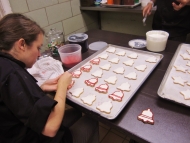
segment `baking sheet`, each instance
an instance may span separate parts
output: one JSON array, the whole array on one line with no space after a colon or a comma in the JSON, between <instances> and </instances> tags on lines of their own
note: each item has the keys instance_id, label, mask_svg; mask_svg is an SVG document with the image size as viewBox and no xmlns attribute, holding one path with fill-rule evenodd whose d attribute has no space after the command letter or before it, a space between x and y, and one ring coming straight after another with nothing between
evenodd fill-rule
<instances>
[{"instance_id":1,"label":"baking sheet","mask_svg":"<svg viewBox=\"0 0 190 143\"><path fill-rule=\"evenodd\" d=\"M190 89L190 85L189 87L186 83L184 86L182 86L178 84L174 84L173 81L172 76L179 76L183 79L188 81L189 83L190 81L190 75L188 72L184 73L185 72L176 71L174 65L177 66L182 66L188 69L188 71L190 71L190 67L186 66L188 60L184 60L180 55L186 53L188 54L189 53L185 50L190 50L190 45L188 44L180 44L177 49L175 54L172 59L169 66L161 83L159 87L158 92L157 92L159 96L165 99L167 99L173 101L182 105L190 106L190 100L185 100L183 95L179 93L181 92L179 91L184 91L188 89Z\"/></svg>"},{"instance_id":2,"label":"baking sheet","mask_svg":"<svg viewBox=\"0 0 190 143\"><path fill-rule=\"evenodd\" d=\"M133 4L135 5L124 5L110 4L101 4L101 6L112 7L126 8L133 8L141 4L141 2L137 3Z\"/></svg>"},{"instance_id":3,"label":"baking sheet","mask_svg":"<svg viewBox=\"0 0 190 143\"><path fill-rule=\"evenodd\" d=\"M161 60L164 56L161 54L155 53L129 48L112 45L109 44L108 47L106 47L100 50L83 61L68 71L72 72L79 69L83 66L85 65L89 65L91 60L97 58L101 55L106 53L110 56L106 60L100 59L101 60L99 64L100 65L92 65L92 68L90 72L82 72L82 75L78 78L73 78L74 81L75 79L75 84L73 86L70 90L83 87L85 91L81 94L79 98L77 98L71 95L68 90L67 94L67 98L72 101L94 112L95 112L108 119L113 119L117 117L117 116L122 110L125 106L130 100L146 79ZM131 88L130 92L123 91L124 95L124 96L121 102L115 101L114 101L107 96L115 91L119 91L115 88L127 81L131 86ZM98 83L93 87L87 86L84 82L84 81L95 77L90 74L100 69L99 67L106 64L110 63L111 67L109 71L107 71L103 70L103 74L101 78L98 79ZM115 76L114 75L117 77L117 81L115 85L109 84L109 89L107 93L107 94L100 93L96 91L95 90L95 86L96 87L101 84L105 84L104 79L106 79L111 76ZM107 101L112 101L113 106L110 113L108 114L100 111L96 109L96 107L104 102L109 102ZM94 103L90 106L87 105L82 102L81 97L84 97L90 94L92 94L96 95L96 99ZM129 55L133 53L137 53L138 54L138 58L133 60L135 61L132 67L123 64L123 62L132 59L127 57ZM133 71L137 73L137 79L135 80L130 80L124 77L124 76ZM138 71L133 67L143 64L147 65L147 69L143 72L142 71ZM112 71L119 67L123 67L126 69L125 70L124 74L117 74ZM157 59L157 63L152 63L146 62L144 61L150 57L150 56L155 56ZM120 60L118 64L113 64L109 62L110 58L111 59L116 57L118 57ZM110 46L117 48L115 53L109 53L105 50ZM117 56L116 53L123 50L127 52L125 56Z\"/></svg>"}]
</instances>

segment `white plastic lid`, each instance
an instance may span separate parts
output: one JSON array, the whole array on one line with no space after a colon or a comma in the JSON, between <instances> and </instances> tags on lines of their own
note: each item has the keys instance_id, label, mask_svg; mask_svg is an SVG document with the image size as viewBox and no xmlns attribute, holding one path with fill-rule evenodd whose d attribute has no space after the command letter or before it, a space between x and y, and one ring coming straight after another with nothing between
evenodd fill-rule
<instances>
[{"instance_id":1,"label":"white plastic lid","mask_svg":"<svg viewBox=\"0 0 190 143\"><path fill-rule=\"evenodd\" d=\"M78 34L73 34L68 37L67 40L71 42L81 42L86 40L87 38L88 40L88 35L84 33L76 33Z\"/></svg>"},{"instance_id":2,"label":"white plastic lid","mask_svg":"<svg viewBox=\"0 0 190 143\"><path fill-rule=\"evenodd\" d=\"M89 49L96 51L101 50L101 49L106 47L108 44L107 43L102 41L97 41L99 42L94 42L89 45Z\"/></svg>"}]
</instances>

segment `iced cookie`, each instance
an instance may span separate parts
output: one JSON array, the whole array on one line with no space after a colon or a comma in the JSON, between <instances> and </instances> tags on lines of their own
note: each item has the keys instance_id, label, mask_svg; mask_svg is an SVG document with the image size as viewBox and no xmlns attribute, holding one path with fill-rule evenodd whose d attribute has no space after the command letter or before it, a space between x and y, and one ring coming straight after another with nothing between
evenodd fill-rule
<instances>
[{"instance_id":1,"label":"iced cookie","mask_svg":"<svg viewBox=\"0 0 190 143\"><path fill-rule=\"evenodd\" d=\"M94 89L100 93L107 93L107 92L109 88L108 84L102 84L100 85Z\"/></svg>"},{"instance_id":2,"label":"iced cookie","mask_svg":"<svg viewBox=\"0 0 190 143\"><path fill-rule=\"evenodd\" d=\"M137 74L134 72L132 72L128 74L123 77L130 79L131 80L136 80L137 78Z\"/></svg>"},{"instance_id":3,"label":"iced cookie","mask_svg":"<svg viewBox=\"0 0 190 143\"><path fill-rule=\"evenodd\" d=\"M77 70L73 72L72 73L72 77L75 78L79 78L82 73L81 70Z\"/></svg>"},{"instance_id":4,"label":"iced cookie","mask_svg":"<svg viewBox=\"0 0 190 143\"><path fill-rule=\"evenodd\" d=\"M106 51L110 53L115 53L116 50L115 47L113 47L109 46Z\"/></svg>"},{"instance_id":5,"label":"iced cookie","mask_svg":"<svg viewBox=\"0 0 190 143\"><path fill-rule=\"evenodd\" d=\"M78 88L74 89L72 91L72 88L69 92L71 95L78 98L83 92L84 90L84 88Z\"/></svg>"},{"instance_id":6,"label":"iced cookie","mask_svg":"<svg viewBox=\"0 0 190 143\"><path fill-rule=\"evenodd\" d=\"M110 67L111 69L111 64L107 63L109 64L107 64L100 66L101 69L109 71Z\"/></svg>"},{"instance_id":7,"label":"iced cookie","mask_svg":"<svg viewBox=\"0 0 190 143\"><path fill-rule=\"evenodd\" d=\"M101 70L98 70L92 73L91 75L93 75L95 77L101 78L103 73L104 72L100 69Z\"/></svg>"},{"instance_id":8,"label":"iced cookie","mask_svg":"<svg viewBox=\"0 0 190 143\"><path fill-rule=\"evenodd\" d=\"M153 125L153 123L154 125L153 114L150 109L146 109L148 110L144 110L137 118L139 118L137 119L145 123L148 123Z\"/></svg>"},{"instance_id":9,"label":"iced cookie","mask_svg":"<svg viewBox=\"0 0 190 143\"><path fill-rule=\"evenodd\" d=\"M190 67L190 61L188 61L186 65Z\"/></svg>"},{"instance_id":10,"label":"iced cookie","mask_svg":"<svg viewBox=\"0 0 190 143\"><path fill-rule=\"evenodd\" d=\"M138 65L140 66L136 66L135 69L138 69L136 70L140 71L144 72L147 67L146 65Z\"/></svg>"},{"instance_id":11,"label":"iced cookie","mask_svg":"<svg viewBox=\"0 0 190 143\"><path fill-rule=\"evenodd\" d=\"M112 71L118 74L123 74L125 70L123 67L120 67Z\"/></svg>"},{"instance_id":12,"label":"iced cookie","mask_svg":"<svg viewBox=\"0 0 190 143\"><path fill-rule=\"evenodd\" d=\"M129 92L130 90L131 85L127 82L124 83L123 83L118 87L116 88L120 90Z\"/></svg>"},{"instance_id":13,"label":"iced cookie","mask_svg":"<svg viewBox=\"0 0 190 143\"><path fill-rule=\"evenodd\" d=\"M92 60L89 62L95 65L99 65L100 61L100 60L101 59L97 58Z\"/></svg>"},{"instance_id":14,"label":"iced cookie","mask_svg":"<svg viewBox=\"0 0 190 143\"><path fill-rule=\"evenodd\" d=\"M188 89L184 91L179 92L184 96L185 101L186 100L189 100L190 98L190 90Z\"/></svg>"},{"instance_id":15,"label":"iced cookie","mask_svg":"<svg viewBox=\"0 0 190 143\"><path fill-rule=\"evenodd\" d=\"M105 102L100 105L96 107L99 111L109 114L111 113L111 110L113 106L111 101L107 101L109 102Z\"/></svg>"},{"instance_id":16,"label":"iced cookie","mask_svg":"<svg viewBox=\"0 0 190 143\"><path fill-rule=\"evenodd\" d=\"M176 70L176 71L180 71L186 73L186 71L187 69L182 66L178 66L174 65L174 66Z\"/></svg>"},{"instance_id":17,"label":"iced cookie","mask_svg":"<svg viewBox=\"0 0 190 143\"><path fill-rule=\"evenodd\" d=\"M157 58L153 56L151 58L150 56L147 60L146 58L146 62L152 63L156 63L157 62Z\"/></svg>"},{"instance_id":18,"label":"iced cookie","mask_svg":"<svg viewBox=\"0 0 190 143\"><path fill-rule=\"evenodd\" d=\"M121 102L124 95L125 94L121 91L115 91L115 92L107 96L110 98L115 101L117 101Z\"/></svg>"},{"instance_id":19,"label":"iced cookie","mask_svg":"<svg viewBox=\"0 0 190 143\"><path fill-rule=\"evenodd\" d=\"M110 59L109 62L116 64L120 63L119 62L119 58L117 56L116 58Z\"/></svg>"},{"instance_id":20,"label":"iced cookie","mask_svg":"<svg viewBox=\"0 0 190 143\"><path fill-rule=\"evenodd\" d=\"M182 54L181 55L184 60L190 60L190 55L189 55L186 53Z\"/></svg>"},{"instance_id":21,"label":"iced cookie","mask_svg":"<svg viewBox=\"0 0 190 143\"><path fill-rule=\"evenodd\" d=\"M186 50L188 53L190 56L190 50Z\"/></svg>"},{"instance_id":22,"label":"iced cookie","mask_svg":"<svg viewBox=\"0 0 190 143\"><path fill-rule=\"evenodd\" d=\"M182 79L181 77L171 77L173 78L173 82L176 84L180 84L180 85L184 86L187 81Z\"/></svg>"},{"instance_id":23,"label":"iced cookie","mask_svg":"<svg viewBox=\"0 0 190 143\"><path fill-rule=\"evenodd\" d=\"M190 86L190 82L187 82L187 85Z\"/></svg>"},{"instance_id":24,"label":"iced cookie","mask_svg":"<svg viewBox=\"0 0 190 143\"><path fill-rule=\"evenodd\" d=\"M108 58L108 54L103 54L98 57L105 60Z\"/></svg>"},{"instance_id":25,"label":"iced cookie","mask_svg":"<svg viewBox=\"0 0 190 143\"><path fill-rule=\"evenodd\" d=\"M133 53L129 55L128 56L128 57L133 59L137 59L138 55L137 53Z\"/></svg>"},{"instance_id":26,"label":"iced cookie","mask_svg":"<svg viewBox=\"0 0 190 143\"><path fill-rule=\"evenodd\" d=\"M98 78L92 78L88 80L85 80L85 84L89 86L94 87L97 82L98 82Z\"/></svg>"},{"instance_id":27,"label":"iced cookie","mask_svg":"<svg viewBox=\"0 0 190 143\"><path fill-rule=\"evenodd\" d=\"M90 65L86 65L80 68L80 69L85 72L89 72L91 70L92 66Z\"/></svg>"},{"instance_id":28,"label":"iced cookie","mask_svg":"<svg viewBox=\"0 0 190 143\"><path fill-rule=\"evenodd\" d=\"M117 80L117 77L116 76L112 76L104 80L106 82L110 84L115 84Z\"/></svg>"},{"instance_id":29,"label":"iced cookie","mask_svg":"<svg viewBox=\"0 0 190 143\"><path fill-rule=\"evenodd\" d=\"M127 66L132 66L134 64L134 60L130 59L132 60L129 60L122 63L125 64Z\"/></svg>"},{"instance_id":30,"label":"iced cookie","mask_svg":"<svg viewBox=\"0 0 190 143\"><path fill-rule=\"evenodd\" d=\"M119 51L121 52L117 52L116 55L121 56L125 56L126 52L124 51Z\"/></svg>"},{"instance_id":31,"label":"iced cookie","mask_svg":"<svg viewBox=\"0 0 190 143\"><path fill-rule=\"evenodd\" d=\"M68 90L71 89L75 82L76 81L72 80L71 83L67 88Z\"/></svg>"},{"instance_id":32,"label":"iced cookie","mask_svg":"<svg viewBox=\"0 0 190 143\"><path fill-rule=\"evenodd\" d=\"M81 99L83 103L88 105L91 106L96 99L96 96L94 95L89 95L85 97L82 97Z\"/></svg>"}]
</instances>

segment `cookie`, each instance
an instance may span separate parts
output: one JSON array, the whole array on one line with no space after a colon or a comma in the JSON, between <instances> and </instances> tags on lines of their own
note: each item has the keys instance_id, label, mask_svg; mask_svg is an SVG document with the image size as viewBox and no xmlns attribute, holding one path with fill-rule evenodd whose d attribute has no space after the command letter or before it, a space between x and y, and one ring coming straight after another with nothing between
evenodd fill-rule
<instances>
[{"instance_id":1,"label":"cookie","mask_svg":"<svg viewBox=\"0 0 190 143\"><path fill-rule=\"evenodd\" d=\"M125 70L123 67L120 67L112 71L118 74L123 74Z\"/></svg>"},{"instance_id":2,"label":"cookie","mask_svg":"<svg viewBox=\"0 0 190 143\"><path fill-rule=\"evenodd\" d=\"M138 65L140 66L136 66L135 69L138 69L136 70L140 71L144 72L147 67L146 65Z\"/></svg>"},{"instance_id":3,"label":"cookie","mask_svg":"<svg viewBox=\"0 0 190 143\"><path fill-rule=\"evenodd\" d=\"M99 111L109 114L111 113L111 110L113 106L111 101L107 101L109 102L105 102L100 105L96 107Z\"/></svg>"},{"instance_id":4,"label":"cookie","mask_svg":"<svg viewBox=\"0 0 190 143\"><path fill-rule=\"evenodd\" d=\"M102 84L100 85L94 89L100 93L107 93L109 88L108 84Z\"/></svg>"},{"instance_id":5,"label":"cookie","mask_svg":"<svg viewBox=\"0 0 190 143\"><path fill-rule=\"evenodd\" d=\"M100 59L98 58L91 60L90 63L95 65L99 65L100 61Z\"/></svg>"},{"instance_id":6,"label":"cookie","mask_svg":"<svg viewBox=\"0 0 190 143\"><path fill-rule=\"evenodd\" d=\"M181 55L184 60L190 60L190 55L189 55L186 53L182 54Z\"/></svg>"},{"instance_id":7,"label":"cookie","mask_svg":"<svg viewBox=\"0 0 190 143\"><path fill-rule=\"evenodd\" d=\"M89 72L91 70L92 66L90 65L86 65L80 68L80 69L85 72Z\"/></svg>"},{"instance_id":8,"label":"cookie","mask_svg":"<svg viewBox=\"0 0 190 143\"><path fill-rule=\"evenodd\" d=\"M151 63L156 63L157 62L157 58L153 56L150 57L144 61Z\"/></svg>"},{"instance_id":9,"label":"cookie","mask_svg":"<svg viewBox=\"0 0 190 143\"><path fill-rule=\"evenodd\" d=\"M117 56L116 58L110 59L109 62L116 64L120 63L119 62L119 58Z\"/></svg>"},{"instance_id":10,"label":"cookie","mask_svg":"<svg viewBox=\"0 0 190 143\"><path fill-rule=\"evenodd\" d=\"M68 90L71 89L75 82L76 81L72 80L71 83L67 88Z\"/></svg>"},{"instance_id":11,"label":"cookie","mask_svg":"<svg viewBox=\"0 0 190 143\"><path fill-rule=\"evenodd\" d=\"M134 60L130 59L132 60L129 60L122 63L125 64L127 66L132 66L134 64Z\"/></svg>"},{"instance_id":12,"label":"cookie","mask_svg":"<svg viewBox=\"0 0 190 143\"><path fill-rule=\"evenodd\" d=\"M116 50L115 47L109 46L106 51L110 53L115 53Z\"/></svg>"},{"instance_id":13,"label":"cookie","mask_svg":"<svg viewBox=\"0 0 190 143\"><path fill-rule=\"evenodd\" d=\"M110 84L115 84L117 80L117 77L116 76L112 76L104 80L106 82Z\"/></svg>"},{"instance_id":14,"label":"cookie","mask_svg":"<svg viewBox=\"0 0 190 143\"><path fill-rule=\"evenodd\" d=\"M88 86L94 87L97 82L98 82L98 78L92 78L88 80L85 80L85 84Z\"/></svg>"},{"instance_id":15,"label":"cookie","mask_svg":"<svg viewBox=\"0 0 190 143\"><path fill-rule=\"evenodd\" d=\"M171 77L173 78L173 82L176 84L178 84L184 86L187 81L182 79L181 77Z\"/></svg>"},{"instance_id":16,"label":"cookie","mask_svg":"<svg viewBox=\"0 0 190 143\"><path fill-rule=\"evenodd\" d=\"M124 83L123 83L118 87L116 88L120 90L129 92L131 89L130 90L131 85L127 82Z\"/></svg>"},{"instance_id":17,"label":"cookie","mask_svg":"<svg viewBox=\"0 0 190 143\"><path fill-rule=\"evenodd\" d=\"M73 72L72 73L72 77L75 78L79 78L82 73L81 70L77 70Z\"/></svg>"},{"instance_id":18,"label":"cookie","mask_svg":"<svg viewBox=\"0 0 190 143\"><path fill-rule=\"evenodd\" d=\"M84 88L75 88L77 89L70 90L69 93L73 96L78 98L84 91Z\"/></svg>"},{"instance_id":19,"label":"cookie","mask_svg":"<svg viewBox=\"0 0 190 143\"><path fill-rule=\"evenodd\" d=\"M109 71L110 67L111 69L111 64L107 63L109 64L107 64L100 66L101 69Z\"/></svg>"},{"instance_id":20,"label":"cookie","mask_svg":"<svg viewBox=\"0 0 190 143\"><path fill-rule=\"evenodd\" d=\"M91 106L96 99L96 96L94 95L89 95L85 97L82 97L81 99L83 103L88 105Z\"/></svg>"},{"instance_id":21,"label":"cookie","mask_svg":"<svg viewBox=\"0 0 190 143\"><path fill-rule=\"evenodd\" d=\"M100 70L98 70L92 73L91 75L95 76L93 77L101 78L103 74L103 72L100 68Z\"/></svg>"},{"instance_id":22,"label":"cookie","mask_svg":"<svg viewBox=\"0 0 190 143\"><path fill-rule=\"evenodd\" d=\"M176 71L180 71L186 73L187 68L185 68L182 66L178 66L174 65L174 66L176 70Z\"/></svg>"},{"instance_id":23,"label":"cookie","mask_svg":"<svg viewBox=\"0 0 190 143\"><path fill-rule=\"evenodd\" d=\"M190 50L186 50L188 53L190 56Z\"/></svg>"},{"instance_id":24,"label":"cookie","mask_svg":"<svg viewBox=\"0 0 190 143\"><path fill-rule=\"evenodd\" d=\"M124 97L124 93L121 91L116 91L111 94L107 96L113 100L113 101L117 101L121 102L123 97Z\"/></svg>"},{"instance_id":25,"label":"cookie","mask_svg":"<svg viewBox=\"0 0 190 143\"><path fill-rule=\"evenodd\" d=\"M190 61L188 61L186 65L190 67Z\"/></svg>"},{"instance_id":26,"label":"cookie","mask_svg":"<svg viewBox=\"0 0 190 143\"><path fill-rule=\"evenodd\" d=\"M105 60L108 58L108 54L103 54L98 57Z\"/></svg>"},{"instance_id":27,"label":"cookie","mask_svg":"<svg viewBox=\"0 0 190 143\"><path fill-rule=\"evenodd\" d=\"M180 92L184 97L185 100L190 100L190 90L188 89L184 91L180 91Z\"/></svg>"},{"instance_id":28,"label":"cookie","mask_svg":"<svg viewBox=\"0 0 190 143\"><path fill-rule=\"evenodd\" d=\"M121 56L125 56L126 52L124 51L119 51L121 52L117 52L116 55Z\"/></svg>"},{"instance_id":29,"label":"cookie","mask_svg":"<svg viewBox=\"0 0 190 143\"><path fill-rule=\"evenodd\" d=\"M123 77L130 79L131 80L136 80L137 78L137 74L134 72L132 72L128 74Z\"/></svg>"},{"instance_id":30,"label":"cookie","mask_svg":"<svg viewBox=\"0 0 190 143\"><path fill-rule=\"evenodd\" d=\"M145 110L137 117L138 119L139 120L145 123L146 123L154 125L153 113L152 112L150 109L146 109L148 110Z\"/></svg>"},{"instance_id":31,"label":"cookie","mask_svg":"<svg viewBox=\"0 0 190 143\"><path fill-rule=\"evenodd\" d=\"M128 57L133 59L137 59L138 55L137 53L133 53L129 55L128 56Z\"/></svg>"}]
</instances>

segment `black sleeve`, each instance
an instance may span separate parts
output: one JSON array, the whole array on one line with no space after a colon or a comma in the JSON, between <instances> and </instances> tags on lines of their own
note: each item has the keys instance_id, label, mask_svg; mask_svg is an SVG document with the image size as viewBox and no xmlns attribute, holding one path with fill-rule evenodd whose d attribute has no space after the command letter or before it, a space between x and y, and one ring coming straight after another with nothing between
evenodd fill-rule
<instances>
[{"instance_id":1,"label":"black sleeve","mask_svg":"<svg viewBox=\"0 0 190 143\"><path fill-rule=\"evenodd\" d=\"M12 73L7 79L1 87L1 93L2 99L5 104L11 111L16 117L19 120L26 126L38 133L41 134L42 131L45 125L49 115L52 110L57 103L56 101L52 99L45 95L41 89L38 86L33 79L29 78L31 77L26 75L21 75L17 73Z\"/></svg>"}]
</instances>

